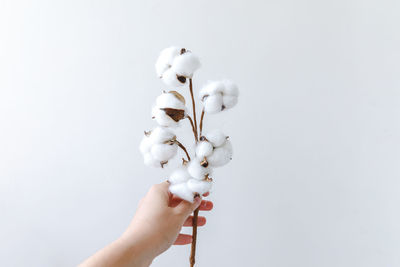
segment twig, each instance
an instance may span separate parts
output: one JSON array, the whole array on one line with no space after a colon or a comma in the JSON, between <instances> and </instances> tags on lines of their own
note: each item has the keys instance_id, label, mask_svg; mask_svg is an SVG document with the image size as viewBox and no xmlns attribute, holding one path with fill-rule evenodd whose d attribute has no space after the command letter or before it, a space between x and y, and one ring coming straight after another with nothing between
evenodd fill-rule
<instances>
[{"instance_id":1,"label":"twig","mask_svg":"<svg viewBox=\"0 0 400 267\"><path fill-rule=\"evenodd\" d=\"M188 114L187 117L189 120L192 127L192 130L196 141L197 143L198 139L194 123L192 119Z\"/></svg>"},{"instance_id":2,"label":"twig","mask_svg":"<svg viewBox=\"0 0 400 267\"><path fill-rule=\"evenodd\" d=\"M197 238L197 226L199 209L198 207L194 212L193 219L193 223L192 240L191 249L190 262L190 266L193 267L195 263L196 246Z\"/></svg>"},{"instance_id":3,"label":"twig","mask_svg":"<svg viewBox=\"0 0 400 267\"><path fill-rule=\"evenodd\" d=\"M205 113L204 109L203 108L201 115L199 129L200 133L200 137L202 136L203 122L204 117Z\"/></svg>"},{"instance_id":4,"label":"twig","mask_svg":"<svg viewBox=\"0 0 400 267\"><path fill-rule=\"evenodd\" d=\"M192 223L193 230L192 233L191 256L190 254L190 266L193 267L195 263L196 246L197 236L197 232L198 218L199 208L197 208L194 212ZM193 120L192 120L189 115L188 117L192 125L192 127L195 137L196 144L197 144L199 136L198 137L197 127L196 110L195 106L195 102L193 94L193 85L191 77L189 80L189 87L192 101L193 115ZM193 122L194 119L194 124Z\"/></svg>"},{"instance_id":5,"label":"twig","mask_svg":"<svg viewBox=\"0 0 400 267\"><path fill-rule=\"evenodd\" d=\"M184 145L177 140L175 140L175 142L185 153L187 157L188 161L192 160L191 159L187 151L187 150Z\"/></svg>"},{"instance_id":6,"label":"twig","mask_svg":"<svg viewBox=\"0 0 400 267\"><path fill-rule=\"evenodd\" d=\"M189 87L192 101L193 115L194 125L195 133L195 137L196 143L198 142L197 125L196 113L195 102L193 92L193 85L191 77L189 80Z\"/></svg>"}]
</instances>

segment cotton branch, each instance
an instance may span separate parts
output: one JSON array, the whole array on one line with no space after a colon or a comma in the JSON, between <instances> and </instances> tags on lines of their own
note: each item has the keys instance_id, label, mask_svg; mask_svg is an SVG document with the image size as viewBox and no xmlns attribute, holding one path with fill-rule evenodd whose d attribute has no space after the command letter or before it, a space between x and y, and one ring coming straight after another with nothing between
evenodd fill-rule
<instances>
[{"instance_id":1,"label":"cotton branch","mask_svg":"<svg viewBox=\"0 0 400 267\"><path fill-rule=\"evenodd\" d=\"M198 141L197 124L196 113L195 102L193 92L193 87L192 80L190 77L189 82L189 86L192 102L193 113L194 127L195 136L196 144Z\"/></svg>"},{"instance_id":2,"label":"cotton branch","mask_svg":"<svg viewBox=\"0 0 400 267\"><path fill-rule=\"evenodd\" d=\"M213 182L209 176L213 168L222 166L228 163L232 157L232 146L226 135L219 131L208 131L203 136L203 130L205 113L212 114L224 112L237 104L239 92L238 87L231 81L227 80L207 82L198 92L203 106L199 121L197 121L196 107L192 77L201 65L198 57L188 49L174 46L163 49L155 65L157 75L167 85L172 88L179 88L185 85L189 87L192 104L193 115L189 116L187 110L186 102L183 96L177 91L164 92L156 100L156 105L152 110L152 116L159 126L150 132L146 132L141 142L140 149L144 157L144 163L149 166L162 167L177 154L179 148L185 152L187 160L182 156L183 163L169 175L168 181L170 181L169 191L175 195L186 201L193 202L194 197L203 195L210 191ZM191 158L185 146L178 141L175 134L169 127L178 127L180 121L187 118L190 122L195 141L195 153ZM190 261L190 266L194 267L195 263L199 207L194 211L192 224L193 228Z\"/></svg>"},{"instance_id":3,"label":"cotton branch","mask_svg":"<svg viewBox=\"0 0 400 267\"><path fill-rule=\"evenodd\" d=\"M203 108L201 115L199 129L200 133L199 135L200 137L202 136L203 122L204 117L205 113L204 109Z\"/></svg>"},{"instance_id":4,"label":"cotton branch","mask_svg":"<svg viewBox=\"0 0 400 267\"><path fill-rule=\"evenodd\" d=\"M198 220L199 208L197 208L194 212L193 218L193 222L192 239L191 249L190 262L190 266L193 267L195 264L196 245L197 241L197 226Z\"/></svg>"},{"instance_id":5,"label":"cotton branch","mask_svg":"<svg viewBox=\"0 0 400 267\"><path fill-rule=\"evenodd\" d=\"M187 157L187 160L190 161L191 159L187 151L187 150L184 145L177 140L173 141L184 151Z\"/></svg>"},{"instance_id":6,"label":"cotton branch","mask_svg":"<svg viewBox=\"0 0 400 267\"><path fill-rule=\"evenodd\" d=\"M192 127L192 129L196 143L198 140L197 134L196 130L195 125L192 119L188 114L187 116L188 120L189 120Z\"/></svg>"}]
</instances>

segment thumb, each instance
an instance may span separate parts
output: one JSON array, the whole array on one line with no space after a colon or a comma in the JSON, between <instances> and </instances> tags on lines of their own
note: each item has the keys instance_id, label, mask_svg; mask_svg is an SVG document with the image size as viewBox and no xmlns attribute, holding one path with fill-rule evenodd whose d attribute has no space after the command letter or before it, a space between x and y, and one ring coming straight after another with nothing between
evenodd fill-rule
<instances>
[{"instance_id":1,"label":"thumb","mask_svg":"<svg viewBox=\"0 0 400 267\"><path fill-rule=\"evenodd\" d=\"M194 210L198 208L202 200L200 196L196 196L194 199L193 203L189 202L190 201L182 200L175 208L177 214L182 215L182 216L185 220Z\"/></svg>"}]
</instances>

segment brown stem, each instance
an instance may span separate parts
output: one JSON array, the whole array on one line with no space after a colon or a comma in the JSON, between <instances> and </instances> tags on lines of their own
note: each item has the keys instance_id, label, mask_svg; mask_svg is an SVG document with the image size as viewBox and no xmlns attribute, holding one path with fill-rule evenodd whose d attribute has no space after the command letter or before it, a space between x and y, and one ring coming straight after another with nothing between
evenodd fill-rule
<instances>
[{"instance_id":1,"label":"brown stem","mask_svg":"<svg viewBox=\"0 0 400 267\"><path fill-rule=\"evenodd\" d=\"M196 142L198 141L197 136L197 135L194 123L192 119L188 114L187 117L189 120L192 127L192 129Z\"/></svg>"},{"instance_id":2,"label":"brown stem","mask_svg":"<svg viewBox=\"0 0 400 267\"><path fill-rule=\"evenodd\" d=\"M191 249L190 262L190 266L193 267L195 263L196 246L197 238L197 226L199 209L198 207L194 212L193 219L193 223L192 240Z\"/></svg>"},{"instance_id":3,"label":"brown stem","mask_svg":"<svg viewBox=\"0 0 400 267\"><path fill-rule=\"evenodd\" d=\"M194 212L192 223L193 227L192 236L191 253L190 258L190 267L194 267L195 261L196 248L197 236L197 232L198 218L199 208L197 208ZM198 136L197 127L196 110L195 106L195 102L193 92L193 85L191 77L189 80L189 87L192 101L193 115L193 120L192 120L189 115L188 117L192 125L193 132L195 136L195 140L197 144L199 136L199 134Z\"/></svg>"},{"instance_id":4,"label":"brown stem","mask_svg":"<svg viewBox=\"0 0 400 267\"><path fill-rule=\"evenodd\" d=\"M200 137L202 136L203 122L204 117L205 113L204 109L203 108L201 115L199 129L200 133Z\"/></svg>"},{"instance_id":5,"label":"brown stem","mask_svg":"<svg viewBox=\"0 0 400 267\"><path fill-rule=\"evenodd\" d=\"M193 92L193 87L192 80L190 77L189 82L189 87L192 101L193 115L194 124L195 136L196 143L198 142L197 125L196 113L195 102Z\"/></svg>"},{"instance_id":6,"label":"brown stem","mask_svg":"<svg viewBox=\"0 0 400 267\"><path fill-rule=\"evenodd\" d=\"M184 145L177 140L175 140L175 142L185 153L189 162L191 159Z\"/></svg>"}]
</instances>

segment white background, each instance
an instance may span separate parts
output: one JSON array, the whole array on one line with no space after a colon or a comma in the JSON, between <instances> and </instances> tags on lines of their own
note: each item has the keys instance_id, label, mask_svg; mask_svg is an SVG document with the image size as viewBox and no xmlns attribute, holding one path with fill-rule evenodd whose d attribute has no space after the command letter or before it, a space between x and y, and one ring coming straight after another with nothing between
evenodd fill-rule
<instances>
[{"instance_id":1,"label":"white background","mask_svg":"<svg viewBox=\"0 0 400 267\"><path fill-rule=\"evenodd\" d=\"M155 75L154 64L160 50L173 44L189 48L201 57L203 66L194 79L195 91L209 79L232 78L241 88L240 104L234 109L206 119L206 129L218 127L231 136L235 152L232 164L215 172L215 187L210 197L216 208L207 214L208 224L199 231L198 266L307 267L400 267L400 1L382 0L298 1L294 0L272 1L161 1L77 1L2 1L0 8L0 266L73 266L119 236L128 224L139 200L151 185L164 180L169 172L144 167L138 148L144 130L151 128L150 110L156 96L165 88ZM152 266L188 266L189 246L172 248L156 260ZM185 143L189 142L189 125L184 123L181 132L187 132Z\"/></svg>"}]
</instances>

